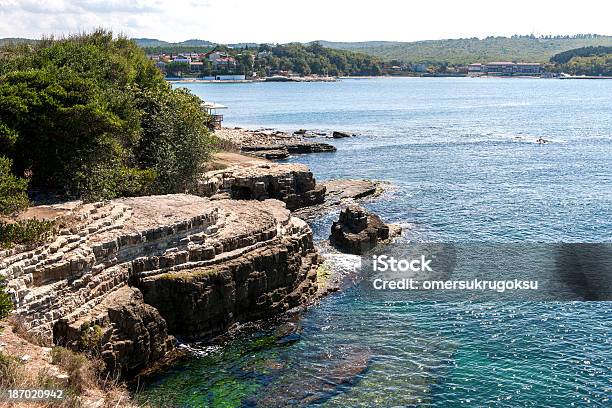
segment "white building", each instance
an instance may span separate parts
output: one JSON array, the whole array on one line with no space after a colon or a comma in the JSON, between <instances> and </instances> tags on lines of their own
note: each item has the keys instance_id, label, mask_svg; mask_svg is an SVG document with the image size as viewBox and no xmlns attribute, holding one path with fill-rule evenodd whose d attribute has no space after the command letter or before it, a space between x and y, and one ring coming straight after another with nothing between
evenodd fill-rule
<instances>
[{"instance_id":1,"label":"white building","mask_svg":"<svg viewBox=\"0 0 612 408\"><path fill-rule=\"evenodd\" d=\"M468 64L468 74L471 75L480 75L483 71L483 65L479 63Z\"/></svg>"},{"instance_id":2,"label":"white building","mask_svg":"<svg viewBox=\"0 0 612 408\"><path fill-rule=\"evenodd\" d=\"M214 78L217 80L224 81L237 81L244 80L246 79L245 75L218 75Z\"/></svg>"}]
</instances>

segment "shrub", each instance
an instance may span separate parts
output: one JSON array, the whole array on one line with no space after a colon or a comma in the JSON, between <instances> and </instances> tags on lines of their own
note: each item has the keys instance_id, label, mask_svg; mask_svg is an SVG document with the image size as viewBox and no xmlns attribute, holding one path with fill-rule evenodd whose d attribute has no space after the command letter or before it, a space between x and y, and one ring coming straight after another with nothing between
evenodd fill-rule
<instances>
[{"instance_id":1,"label":"shrub","mask_svg":"<svg viewBox=\"0 0 612 408\"><path fill-rule=\"evenodd\" d=\"M98 355L100 351L101 342L103 337L103 331L102 327L96 324L90 326L89 324L85 324L81 329L81 331L78 343L79 350L84 351L92 355Z\"/></svg>"},{"instance_id":2,"label":"shrub","mask_svg":"<svg viewBox=\"0 0 612 408\"><path fill-rule=\"evenodd\" d=\"M29 219L27 220L22 220L12 223L7 223L3 221L0 221L0 245L4 247L9 247L15 244L29 245L42 243L48 239L53 233L55 225L55 221L45 220Z\"/></svg>"},{"instance_id":3,"label":"shrub","mask_svg":"<svg viewBox=\"0 0 612 408\"><path fill-rule=\"evenodd\" d=\"M0 276L0 319L7 317L13 306L8 294L6 292L6 285L4 277Z\"/></svg>"},{"instance_id":4,"label":"shrub","mask_svg":"<svg viewBox=\"0 0 612 408\"><path fill-rule=\"evenodd\" d=\"M4 354L0 352L0 390L10 389L20 382L23 376L23 370L19 362L16 358Z\"/></svg>"},{"instance_id":5,"label":"shrub","mask_svg":"<svg viewBox=\"0 0 612 408\"><path fill-rule=\"evenodd\" d=\"M6 157L0 156L0 215L9 215L24 209L28 206L29 203L26 191L27 187L27 180L15 177L11 171L12 161Z\"/></svg>"},{"instance_id":6,"label":"shrub","mask_svg":"<svg viewBox=\"0 0 612 408\"><path fill-rule=\"evenodd\" d=\"M90 360L84 354L78 353L62 347L54 347L51 352L52 364L57 365L66 371L69 376L68 383L68 387L77 394L81 394L85 390L93 388L98 383L98 376L102 368L100 362L94 359Z\"/></svg>"}]
</instances>

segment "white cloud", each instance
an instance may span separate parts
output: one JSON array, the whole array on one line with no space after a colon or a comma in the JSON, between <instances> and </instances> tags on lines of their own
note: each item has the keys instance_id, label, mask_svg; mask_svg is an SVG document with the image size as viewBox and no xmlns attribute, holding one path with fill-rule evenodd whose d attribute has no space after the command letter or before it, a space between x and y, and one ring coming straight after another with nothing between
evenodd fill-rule
<instances>
[{"instance_id":1,"label":"white cloud","mask_svg":"<svg viewBox=\"0 0 612 408\"><path fill-rule=\"evenodd\" d=\"M612 3L608 0L592 0L587 8L565 7L557 0L513 0L512 5L501 10L491 6L483 7L481 3L450 0L439 0L431 3L383 0L311 0L297 4L284 0L241 1L233 0L0 0L0 37L38 37L43 34L62 34L102 27L134 37L147 37L175 41L197 38L221 42L237 42L242 41L271 42L308 41L319 39L342 41L381 40L399 40L403 41L495 35L528 34L558 34L589 33L612 34L608 16L612 14Z\"/></svg>"}]
</instances>

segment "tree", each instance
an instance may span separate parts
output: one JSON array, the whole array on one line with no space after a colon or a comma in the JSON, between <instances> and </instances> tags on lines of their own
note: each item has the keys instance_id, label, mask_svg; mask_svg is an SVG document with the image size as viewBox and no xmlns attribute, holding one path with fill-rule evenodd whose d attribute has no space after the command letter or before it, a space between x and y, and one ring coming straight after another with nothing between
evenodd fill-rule
<instances>
[{"instance_id":1,"label":"tree","mask_svg":"<svg viewBox=\"0 0 612 408\"><path fill-rule=\"evenodd\" d=\"M112 33L100 30L93 33L56 40L44 39L32 47L16 47L0 50L0 123L0 154L13 160L15 174L31 174L30 188L88 200L147 194L153 190L163 193L181 192L181 183L169 184L156 173L163 166L154 159L166 160L160 156L150 157L143 154L141 140L154 140L158 129L150 126L150 118L156 113L148 111L156 106L172 103L172 116L179 118L191 118L195 111L201 111L199 98L185 96L185 91L173 90L166 82L158 69L133 42L122 37L114 38ZM200 138L203 146L210 148L210 137L207 130L193 120L187 120L174 134L174 140ZM185 154L183 144L170 142L166 147L168 155L179 158ZM192 179L192 170L181 167L174 177ZM198 158L203 161L207 155L198 153Z\"/></svg>"},{"instance_id":2,"label":"tree","mask_svg":"<svg viewBox=\"0 0 612 408\"><path fill-rule=\"evenodd\" d=\"M209 134L207 129L208 117L199 106L200 100L185 89L179 89L168 95L160 94L156 91L146 92L139 96L140 106L144 113L142 119L143 137L139 140L137 159L141 165L154 170L156 174L156 179L152 187L154 193L162 193L172 191L188 191L196 188L199 175L203 172L203 166L214 146L214 139Z\"/></svg>"}]
</instances>

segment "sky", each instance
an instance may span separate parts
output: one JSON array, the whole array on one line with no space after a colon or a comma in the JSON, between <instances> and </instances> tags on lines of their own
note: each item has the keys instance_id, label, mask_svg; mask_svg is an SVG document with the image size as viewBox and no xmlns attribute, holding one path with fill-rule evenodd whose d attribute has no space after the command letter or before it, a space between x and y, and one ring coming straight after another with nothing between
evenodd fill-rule
<instances>
[{"instance_id":1,"label":"sky","mask_svg":"<svg viewBox=\"0 0 612 408\"><path fill-rule=\"evenodd\" d=\"M0 0L0 37L14 37L37 38L43 35L54 35L88 31L100 27L135 38L155 38L173 42L196 38L221 43L250 42L267 43L306 42L316 40L343 41L367 41L371 40L410 41L451 38L484 37L491 35L533 34L537 35L591 33L612 35L612 0L590 0L587 7L580 7L578 2L563 0L513 0L506 2L485 2L473 0L400 1L380 0L312 0L296 2L288 0L148 0ZM506 4L502 8L495 4Z\"/></svg>"}]
</instances>

